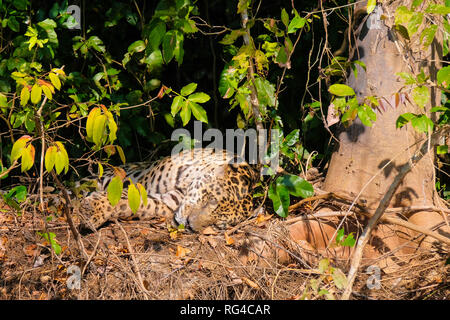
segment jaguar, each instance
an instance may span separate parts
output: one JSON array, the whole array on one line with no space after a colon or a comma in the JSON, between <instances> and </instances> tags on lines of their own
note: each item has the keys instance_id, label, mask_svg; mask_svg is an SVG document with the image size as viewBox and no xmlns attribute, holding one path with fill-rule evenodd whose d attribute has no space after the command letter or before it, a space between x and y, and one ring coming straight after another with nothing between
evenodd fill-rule
<instances>
[{"instance_id":1,"label":"jaguar","mask_svg":"<svg viewBox=\"0 0 450 320\"><path fill-rule=\"evenodd\" d=\"M154 162L130 164L123 167L127 177L122 180L142 184L147 192L147 204L142 203L134 214L129 207L125 187L120 200L115 206L111 206L107 194L107 187L114 175L113 171L104 174L101 180L97 180L97 190L89 194L81 200L78 210L78 214L81 218L81 228L97 229L107 222L117 219L126 219L137 218L141 220L147 220L157 217L162 217L196 231L200 231L210 225L214 225L222 229L236 224L246 219L252 212L252 190L259 177L258 171L236 155L226 150L217 150L209 148L198 148L181 152Z\"/></svg>"}]
</instances>

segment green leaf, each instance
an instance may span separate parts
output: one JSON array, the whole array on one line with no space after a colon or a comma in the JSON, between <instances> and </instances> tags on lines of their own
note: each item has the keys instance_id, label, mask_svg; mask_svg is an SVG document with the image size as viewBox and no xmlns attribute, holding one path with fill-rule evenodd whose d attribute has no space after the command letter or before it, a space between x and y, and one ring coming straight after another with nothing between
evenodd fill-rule
<instances>
[{"instance_id":1,"label":"green leaf","mask_svg":"<svg viewBox=\"0 0 450 320\"><path fill-rule=\"evenodd\" d=\"M148 38L150 47L151 47L152 51L156 51L159 47L166 32L166 24L162 21L158 21L152 28L149 34Z\"/></svg>"},{"instance_id":2,"label":"green leaf","mask_svg":"<svg viewBox=\"0 0 450 320\"><path fill-rule=\"evenodd\" d=\"M190 83L182 88L180 94L183 96L185 96L189 95L195 91L197 87L197 83Z\"/></svg>"},{"instance_id":3,"label":"green leaf","mask_svg":"<svg viewBox=\"0 0 450 320\"><path fill-rule=\"evenodd\" d=\"M174 56L174 52L176 43L176 34L175 30L170 30L165 34L163 38L162 43L163 58L166 64L167 64L171 61Z\"/></svg>"},{"instance_id":4,"label":"green leaf","mask_svg":"<svg viewBox=\"0 0 450 320\"><path fill-rule=\"evenodd\" d=\"M399 72L395 74L400 77L404 80L406 85L416 84L416 79L414 75L406 72Z\"/></svg>"},{"instance_id":5,"label":"green leaf","mask_svg":"<svg viewBox=\"0 0 450 320\"><path fill-rule=\"evenodd\" d=\"M57 141L54 143L57 145L58 149L55 160L55 167L57 174L61 173L64 168L66 173L68 172L69 164L69 160L67 152L64 146L61 142Z\"/></svg>"},{"instance_id":6,"label":"green leaf","mask_svg":"<svg viewBox=\"0 0 450 320\"><path fill-rule=\"evenodd\" d=\"M289 23L289 16L286 10L283 8L281 12L281 20L286 27L288 27Z\"/></svg>"},{"instance_id":7,"label":"green leaf","mask_svg":"<svg viewBox=\"0 0 450 320\"><path fill-rule=\"evenodd\" d=\"M148 67L150 72L152 72L160 68L163 64L163 59L162 54L160 50L154 50L150 55L145 58L144 63L146 63Z\"/></svg>"},{"instance_id":8,"label":"green leaf","mask_svg":"<svg viewBox=\"0 0 450 320\"><path fill-rule=\"evenodd\" d=\"M18 139L13 145L11 152L11 156L10 156L12 161L16 160L21 157L23 149L24 149L26 145L31 139L31 137L27 135L25 135Z\"/></svg>"},{"instance_id":9,"label":"green leaf","mask_svg":"<svg viewBox=\"0 0 450 320\"><path fill-rule=\"evenodd\" d=\"M192 102L199 103L204 103L210 100L210 96L208 94L201 92L196 92L198 93L194 93L190 95L189 94L188 100Z\"/></svg>"},{"instance_id":10,"label":"green leaf","mask_svg":"<svg viewBox=\"0 0 450 320\"><path fill-rule=\"evenodd\" d=\"M430 46L435 36L438 26L436 25L432 25L423 30L420 38L422 45L426 48Z\"/></svg>"},{"instance_id":11,"label":"green leaf","mask_svg":"<svg viewBox=\"0 0 450 320\"><path fill-rule=\"evenodd\" d=\"M411 119L411 124L416 131L420 133L424 133L427 132L431 133L433 129L434 125L431 119L430 119L425 115L420 115Z\"/></svg>"},{"instance_id":12,"label":"green leaf","mask_svg":"<svg viewBox=\"0 0 450 320\"><path fill-rule=\"evenodd\" d=\"M376 114L371 107L365 104L359 107L358 108L358 116L362 123L367 126L371 127L373 121L376 121Z\"/></svg>"},{"instance_id":13,"label":"green leaf","mask_svg":"<svg viewBox=\"0 0 450 320\"><path fill-rule=\"evenodd\" d=\"M93 141L97 146L101 145L104 140L105 135L106 131L106 122L107 118L105 115L101 114L96 117L95 120L93 127L93 134L92 139L93 137Z\"/></svg>"},{"instance_id":14,"label":"green leaf","mask_svg":"<svg viewBox=\"0 0 450 320\"><path fill-rule=\"evenodd\" d=\"M300 131L299 129L295 129L286 136L283 143L284 144L288 146L292 146L299 141L299 137Z\"/></svg>"},{"instance_id":15,"label":"green leaf","mask_svg":"<svg viewBox=\"0 0 450 320\"><path fill-rule=\"evenodd\" d=\"M446 5L434 4L430 4L425 11L427 13L437 14L441 15L445 15L450 14L450 7L444 6Z\"/></svg>"},{"instance_id":16,"label":"green leaf","mask_svg":"<svg viewBox=\"0 0 450 320\"><path fill-rule=\"evenodd\" d=\"M280 186L275 182L274 182L270 185L268 195L269 197L272 201L275 212L281 217L287 217L288 213L288 209L290 201L289 193L287 189L282 186Z\"/></svg>"},{"instance_id":17,"label":"green leaf","mask_svg":"<svg viewBox=\"0 0 450 320\"><path fill-rule=\"evenodd\" d=\"M323 274L329 270L330 264L328 259L324 258L319 261L318 269L319 273Z\"/></svg>"},{"instance_id":18,"label":"green leaf","mask_svg":"<svg viewBox=\"0 0 450 320\"><path fill-rule=\"evenodd\" d=\"M57 74L51 72L50 71L49 76L51 82L57 90L60 90L61 86L61 82Z\"/></svg>"},{"instance_id":19,"label":"green leaf","mask_svg":"<svg viewBox=\"0 0 450 320\"><path fill-rule=\"evenodd\" d=\"M42 88L36 84L34 84L31 91L31 102L34 104L36 104L40 102L42 93Z\"/></svg>"},{"instance_id":20,"label":"green leaf","mask_svg":"<svg viewBox=\"0 0 450 320\"><path fill-rule=\"evenodd\" d=\"M257 91L259 104L264 107L267 106L275 107L277 103L275 95L275 86L267 80L259 77L256 77L254 83Z\"/></svg>"},{"instance_id":21,"label":"green leaf","mask_svg":"<svg viewBox=\"0 0 450 320\"><path fill-rule=\"evenodd\" d=\"M187 103L188 103L192 112L192 113L196 119L202 122L207 123L208 123L208 121L207 114L204 108L198 104L190 100L189 99Z\"/></svg>"},{"instance_id":22,"label":"green leaf","mask_svg":"<svg viewBox=\"0 0 450 320\"><path fill-rule=\"evenodd\" d=\"M377 0L368 0L367 3L367 14L373 13L372 12L375 8L377 4Z\"/></svg>"},{"instance_id":23,"label":"green leaf","mask_svg":"<svg viewBox=\"0 0 450 320\"><path fill-rule=\"evenodd\" d=\"M139 183L137 183L137 187L140 193L141 198L144 206L147 206L148 201L148 197L147 192L143 185Z\"/></svg>"},{"instance_id":24,"label":"green leaf","mask_svg":"<svg viewBox=\"0 0 450 320\"><path fill-rule=\"evenodd\" d=\"M299 16L297 12L294 17L291 21L288 26L288 34L293 33L295 33L298 29L303 28L307 20L306 19Z\"/></svg>"},{"instance_id":25,"label":"green leaf","mask_svg":"<svg viewBox=\"0 0 450 320\"><path fill-rule=\"evenodd\" d=\"M289 191L289 193L297 197L308 198L314 195L314 190L312 185L307 181L295 175L288 174L277 178L276 183L277 181L277 187L281 185Z\"/></svg>"},{"instance_id":26,"label":"green leaf","mask_svg":"<svg viewBox=\"0 0 450 320\"><path fill-rule=\"evenodd\" d=\"M173 100L171 107L171 112L172 116L174 116L178 113L182 106L183 101L184 103L184 98L181 96L176 96Z\"/></svg>"},{"instance_id":27,"label":"green leaf","mask_svg":"<svg viewBox=\"0 0 450 320\"><path fill-rule=\"evenodd\" d=\"M448 152L448 145L441 145L437 146L437 154L447 154Z\"/></svg>"},{"instance_id":28,"label":"green leaf","mask_svg":"<svg viewBox=\"0 0 450 320\"><path fill-rule=\"evenodd\" d=\"M126 162L126 158L123 150L121 146L117 145L116 144L116 149L123 164L127 163Z\"/></svg>"},{"instance_id":29,"label":"green leaf","mask_svg":"<svg viewBox=\"0 0 450 320\"><path fill-rule=\"evenodd\" d=\"M145 45L144 41L140 40L138 40L134 42L129 46L127 51L131 54L144 51L146 46Z\"/></svg>"},{"instance_id":30,"label":"green leaf","mask_svg":"<svg viewBox=\"0 0 450 320\"><path fill-rule=\"evenodd\" d=\"M353 233L350 233L342 243L342 246L353 247L354 247L355 243L356 243L356 239L354 238Z\"/></svg>"},{"instance_id":31,"label":"green leaf","mask_svg":"<svg viewBox=\"0 0 450 320\"><path fill-rule=\"evenodd\" d=\"M24 106L28 103L30 97L30 93L28 87L26 87L26 86L22 88L20 96L20 103L23 107Z\"/></svg>"},{"instance_id":32,"label":"green leaf","mask_svg":"<svg viewBox=\"0 0 450 320\"><path fill-rule=\"evenodd\" d=\"M430 95L429 90L426 86L419 86L415 88L414 88L412 92L412 96L414 101L419 107L424 108L427 103L430 99Z\"/></svg>"},{"instance_id":33,"label":"green leaf","mask_svg":"<svg viewBox=\"0 0 450 320\"><path fill-rule=\"evenodd\" d=\"M245 35L245 31L240 29L236 29L238 30L232 30L229 34L225 35L223 39L220 41L218 42L224 45L230 45L234 43L239 37Z\"/></svg>"},{"instance_id":34,"label":"green leaf","mask_svg":"<svg viewBox=\"0 0 450 320\"><path fill-rule=\"evenodd\" d=\"M34 162L34 156L35 152L34 148L30 143L28 146L23 149L22 150L21 168L21 172L24 172L28 170L33 166Z\"/></svg>"},{"instance_id":35,"label":"green leaf","mask_svg":"<svg viewBox=\"0 0 450 320\"><path fill-rule=\"evenodd\" d=\"M111 180L107 188L107 197L110 203L113 207L120 201L122 194L123 187L123 183L120 177L116 176L111 179Z\"/></svg>"},{"instance_id":36,"label":"green leaf","mask_svg":"<svg viewBox=\"0 0 450 320\"><path fill-rule=\"evenodd\" d=\"M438 84L443 86L447 88L449 85L450 87L450 66L447 66L440 69L437 74L437 80Z\"/></svg>"},{"instance_id":37,"label":"green leaf","mask_svg":"<svg viewBox=\"0 0 450 320\"><path fill-rule=\"evenodd\" d=\"M128 188L128 203L132 212L135 214L139 208L141 200L139 192L135 185L132 182L130 178L130 184Z\"/></svg>"},{"instance_id":38,"label":"green leaf","mask_svg":"<svg viewBox=\"0 0 450 320\"><path fill-rule=\"evenodd\" d=\"M408 123L414 118L417 116L411 113L404 113L397 118L396 123L396 128L400 128L407 124Z\"/></svg>"},{"instance_id":39,"label":"green leaf","mask_svg":"<svg viewBox=\"0 0 450 320\"><path fill-rule=\"evenodd\" d=\"M423 19L423 13L419 12L415 12L411 17L411 18L409 21L407 26L408 32L410 36L416 33L422 23Z\"/></svg>"},{"instance_id":40,"label":"green leaf","mask_svg":"<svg viewBox=\"0 0 450 320\"><path fill-rule=\"evenodd\" d=\"M182 121L184 127L190 120L191 116L191 110L188 103L187 104L187 100L186 102L182 104L182 108L180 114Z\"/></svg>"},{"instance_id":41,"label":"green leaf","mask_svg":"<svg viewBox=\"0 0 450 320\"><path fill-rule=\"evenodd\" d=\"M16 19L15 16L10 16L7 20L7 25L11 30L15 32L19 32L20 28L20 24L19 23Z\"/></svg>"},{"instance_id":42,"label":"green leaf","mask_svg":"<svg viewBox=\"0 0 450 320\"><path fill-rule=\"evenodd\" d=\"M344 289L347 285L347 279L345 275L341 270L336 268L336 269L333 270L332 274L332 278L334 282L334 283L338 289Z\"/></svg>"},{"instance_id":43,"label":"green leaf","mask_svg":"<svg viewBox=\"0 0 450 320\"><path fill-rule=\"evenodd\" d=\"M334 84L330 86L331 87L327 90L331 93L338 96L354 96L355 94L354 90L350 87L346 85L342 84Z\"/></svg>"},{"instance_id":44,"label":"green leaf","mask_svg":"<svg viewBox=\"0 0 450 320\"><path fill-rule=\"evenodd\" d=\"M101 109L98 107L94 107L89 113L86 124L87 140L91 142L93 141L92 138L93 136L95 119L101 114Z\"/></svg>"},{"instance_id":45,"label":"green leaf","mask_svg":"<svg viewBox=\"0 0 450 320\"><path fill-rule=\"evenodd\" d=\"M51 172L55 164L56 158L57 148L56 146L52 146L48 148L45 154L45 167L47 171L47 172Z\"/></svg>"}]
</instances>

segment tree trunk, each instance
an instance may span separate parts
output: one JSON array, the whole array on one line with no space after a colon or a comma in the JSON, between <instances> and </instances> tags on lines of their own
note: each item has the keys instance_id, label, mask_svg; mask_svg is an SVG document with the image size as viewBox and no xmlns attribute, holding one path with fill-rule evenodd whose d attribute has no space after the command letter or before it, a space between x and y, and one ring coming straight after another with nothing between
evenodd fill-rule
<instances>
[{"instance_id":1,"label":"tree trunk","mask_svg":"<svg viewBox=\"0 0 450 320\"><path fill-rule=\"evenodd\" d=\"M390 28L385 25L391 23L388 17L386 24L380 20L377 24L365 22L357 39L354 59L365 62L366 70L358 66L358 78L351 72L346 83L353 88L361 101L368 96L376 96L381 105L376 110L377 118L372 127L364 126L358 118L347 128L337 132L339 144L332 156L324 186L324 190L345 194L353 198L361 193L360 198L370 208L376 207L396 175L400 167L406 163L426 139L426 135L417 133L409 124L400 129L396 129L396 119L405 112L420 113L420 109L414 103L409 91L404 89L404 82L395 73L402 72L418 74L422 68L435 81L439 61L442 55L439 51L440 45L435 39L429 50L423 50L420 44L419 32L407 43L402 43L402 39ZM406 177L390 203L390 207L421 206L435 206L440 204L435 190L434 167L434 151L430 150L428 154L418 163ZM425 107L428 111L431 107L440 105L440 93L432 87L430 94L431 99ZM383 15L392 16L398 5L405 5L405 1L395 1L383 8ZM410 51L403 49L402 46L408 46Z\"/></svg>"},{"instance_id":2,"label":"tree trunk","mask_svg":"<svg viewBox=\"0 0 450 320\"><path fill-rule=\"evenodd\" d=\"M346 82L355 91L360 102L367 96L375 96L381 104L376 111L377 118L372 127L364 126L358 117L349 127L339 129L336 135L339 142L332 156L323 188L327 191L345 195L349 198L358 200L373 212L393 182L401 167L406 164L426 140L427 136L416 132L409 123L400 129L396 129L396 121L401 114L408 112L419 114L422 110L414 103L410 87L405 87L404 82L396 73L405 72L417 75L423 70L435 82L441 58L441 43L442 35L437 35L429 49L423 49L420 43L421 29L408 41L404 41L393 29L394 12L399 5L411 6L406 1L383 2L382 12L386 19L375 21L372 13L364 23L356 40L353 60L359 60L365 63L366 70L358 66L358 77L352 71ZM389 207L444 207L435 189L434 150L430 150L405 177L389 203ZM391 252L402 260L415 257L417 246L409 241L418 234L408 229L390 224L379 223L373 233L365 252L365 257L377 262L387 272L398 267L387 253ZM290 225L289 230L292 239L299 243L306 242L321 253L328 255L339 222L337 218L326 223L318 221L300 222ZM399 215L399 218L406 218L409 222L428 229L444 221L443 214L435 211L417 211L406 210L407 214ZM441 93L432 87L430 91L430 98L424 110L440 105ZM350 252L344 248L334 248L336 255L344 259L349 257ZM449 237L449 226L438 230L441 235ZM363 227L367 220L359 216L359 222ZM345 232L358 231L358 228L348 227ZM426 245L427 249L434 240L427 238Z\"/></svg>"}]
</instances>

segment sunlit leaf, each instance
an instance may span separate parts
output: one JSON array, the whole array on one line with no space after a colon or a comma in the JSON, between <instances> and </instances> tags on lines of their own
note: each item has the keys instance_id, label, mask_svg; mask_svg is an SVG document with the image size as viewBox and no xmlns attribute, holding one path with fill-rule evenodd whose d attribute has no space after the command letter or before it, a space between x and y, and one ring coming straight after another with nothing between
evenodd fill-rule
<instances>
[{"instance_id":1,"label":"sunlit leaf","mask_svg":"<svg viewBox=\"0 0 450 320\"><path fill-rule=\"evenodd\" d=\"M107 188L107 197L111 205L111 206L115 206L119 201L120 200L122 195L123 185L122 179L118 176L114 176L111 180Z\"/></svg>"}]
</instances>

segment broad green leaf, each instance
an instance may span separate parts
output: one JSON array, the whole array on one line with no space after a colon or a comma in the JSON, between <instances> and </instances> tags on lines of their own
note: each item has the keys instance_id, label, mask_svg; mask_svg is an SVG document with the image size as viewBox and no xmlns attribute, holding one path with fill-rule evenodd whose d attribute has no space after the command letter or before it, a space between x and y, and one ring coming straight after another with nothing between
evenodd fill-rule
<instances>
[{"instance_id":1,"label":"broad green leaf","mask_svg":"<svg viewBox=\"0 0 450 320\"><path fill-rule=\"evenodd\" d=\"M173 99L171 107L171 112L172 116L174 116L178 113L181 108L184 101L185 101L183 97L181 96L177 96Z\"/></svg>"},{"instance_id":2,"label":"broad green leaf","mask_svg":"<svg viewBox=\"0 0 450 320\"><path fill-rule=\"evenodd\" d=\"M419 107L424 108L427 103L430 99L430 95L429 90L426 86L419 86L415 88L414 88L412 92L412 96L414 101Z\"/></svg>"},{"instance_id":3,"label":"broad green leaf","mask_svg":"<svg viewBox=\"0 0 450 320\"><path fill-rule=\"evenodd\" d=\"M24 106L28 103L30 97L30 93L28 87L26 87L26 86L22 88L20 96L20 103L23 107Z\"/></svg>"},{"instance_id":4,"label":"broad green leaf","mask_svg":"<svg viewBox=\"0 0 450 320\"><path fill-rule=\"evenodd\" d=\"M413 14L406 6L400 6L396 9L395 16L395 24L398 25L406 25L410 20Z\"/></svg>"},{"instance_id":5,"label":"broad green leaf","mask_svg":"<svg viewBox=\"0 0 450 320\"><path fill-rule=\"evenodd\" d=\"M155 50L148 56L144 59L144 63L146 63L148 67L150 72L152 72L159 69L163 65L163 61L162 54L160 50Z\"/></svg>"},{"instance_id":6,"label":"broad green leaf","mask_svg":"<svg viewBox=\"0 0 450 320\"><path fill-rule=\"evenodd\" d=\"M58 90L60 90L61 86L61 83L59 78L58 75L52 72L50 72L49 75L50 80L54 87Z\"/></svg>"},{"instance_id":7,"label":"broad green leaf","mask_svg":"<svg viewBox=\"0 0 450 320\"><path fill-rule=\"evenodd\" d=\"M447 66L440 69L437 74L437 81L439 85L441 85L446 88L449 86L450 86L450 66Z\"/></svg>"},{"instance_id":8,"label":"broad green leaf","mask_svg":"<svg viewBox=\"0 0 450 320\"><path fill-rule=\"evenodd\" d=\"M396 128L400 128L404 126L405 124L409 123L412 119L416 117L417 116L411 113L404 113L397 118L396 123Z\"/></svg>"},{"instance_id":9,"label":"broad green leaf","mask_svg":"<svg viewBox=\"0 0 450 320\"><path fill-rule=\"evenodd\" d=\"M319 265L318 267L319 273L323 274L329 270L330 264L328 259L324 258L319 261Z\"/></svg>"},{"instance_id":10,"label":"broad green leaf","mask_svg":"<svg viewBox=\"0 0 450 320\"><path fill-rule=\"evenodd\" d=\"M31 91L31 102L34 104L38 104L41 99L42 89L38 84L34 84Z\"/></svg>"},{"instance_id":11,"label":"broad green leaf","mask_svg":"<svg viewBox=\"0 0 450 320\"><path fill-rule=\"evenodd\" d=\"M281 20L286 27L288 27L289 23L289 16L286 10L283 8L281 12Z\"/></svg>"},{"instance_id":12,"label":"broad green leaf","mask_svg":"<svg viewBox=\"0 0 450 320\"><path fill-rule=\"evenodd\" d=\"M51 90L48 86L44 85L41 86L43 93L44 91L45 96L49 99L47 100L52 100L52 94Z\"/></svg>"},{"instance_id":13,"label":"broad green leaf","mask_svg":"<svg viewBox=\"0 0 450 320\"><path fill-rule=\"evenodd\" d=\"M13 161L18 159L22 154L22 152L26 145L31 139L31 137L27 135L25 135L18 139L13 145L11 152L11 160Z\"/></svg>"},{"instance_id":14,"label":"broad green leaf","mask_svg":"<svg viewBox=\"0 0 450 320\"><path fill-rule=\"evenodd\" d=\"M57 174L60 174L64 168L66 174L68 172L69 164L69 160L67 152L64 146L61 142L57 141L55 143L58 149L58 151L55 158L55 167Z\"/></svg>"},{"instance_id":15,"label":"broad green leaf","mask_svg":"<svg viewBox=\"0 0 450 320\"><path fill-rule=\"evenodd\" d=\"M208 122L207 114L204 108L198 104L189 100L188 100L187 104L188 103L194 117L198 120L205 123L209 123Z\"/></svg>"},{"instance_id":16,"label":"broad green leaf","mask_svg":"<svg viewBox=\"0 0 450 320\"><path fill-rule=\"evenodd\" d=\"M191 94L195 91L197 87L197 83L190 83L182 88L180 93L182 96L186 96Z\"/></svg>"},{"instance_id":17,"label":"broad green leaf","mask_svg":"<svg viewBox=\"0 0 450 320\"><path fill-rule=\"evenodd\" d=\"M259 77L256 77L254 83L257 91L259 104L264 107L267 106L275 107L277 103L275 95L275 86L267 80Z\"/></svg>"},{"instance_id":18,"label":"broad green leaf","mask_svg":"<svg viewBox=\"0 0 450 320\"><path fill-rule=\"evenodd\" d=\"M430 46L435 36L438 26L436 25L432 25L423 30L420 38L422 45L426 48Z\"/></svg>"},{"instance_id":19,"label":"broad green leaf","mask_svg":"<svg viewBox=\"0 0 450 320\"><path fill-rule=\"evenodd\" d=\"M199 103L204 103L210 100L210 96L208 94L201 92L196 92L198 93L194 93L190 95L189 94L188 100L192 102Z\"/></svg>"},{"instance_id":20,"label":"broad green leaf","mask_svg":"<svg viewBox=\"0 0 450 320\"><path fill-rule=\"evenodd\" d=\"M138 189L144 206L147 206L148 201L148 197L147 192L145 188L142 184L138 183L136 184Z\"/></svg>"},{"instance_id":21,"label":"broad green leaf","mask_svg":"<svg viewBox=\"0 0 450 320\"><path fill-rule=\"evenodd\" d=\"M101 114L96 117L95 120L93 127L93 134L92 139L93 137L93 142L97 145L101 145L103 142L105 137L106 129L106 124L107 118L105 115Z\"/></svg>"},{"instance_id":22,"label":"broad green leaf","mask_svg":"<svg viewBox=\"0 0 450 320\"><path fill-rule=\"evenodd\" d=\"M126 162L126 158L123 150L121 146L117 145L116 144L116 149L123 164L127 163Z\"/></svg>"},{"instance_id":23,"label":"broad green leaf","mask_svg":"<svg viewBox=\"0 0 450 320\"><path fill-rule=\"evenodd\" d=\"M182 104L182 107L180 112L180 116L182 120L184 126L190 121L191 115L191 110L189 106L190 104L187 103L187 100L186 102Z\"/></svg>"},{"instance_id":24,"label":"broad green leaf","mask_svg":"<svg viewBox=\"0 0 450 320\"><path fill-rule=\"evenodd\" d=\"M224 45L230 45L234 43L239 37L245 35L245 31L240 29L236 30L232 30L229 34L225 35L223 39L220 41L218 42Z\"/></svg>"},{"instance_id":25,"label":"broad green leaf","mask_svg":"<svg viewBox=\"0 0 450 320\"><path fill-rule=\"evenodd\" d=\"M166 32L166 24L162 21L158 21L152 28L149 34L148 38L152 51L154 51L158 49Z\"/></svg>"},{"instance_id":26,"label":"broad green leaf","mask_svg":"<svg viewBox=\"0 0 450 320\"><path fill-rule=\"evenodd\" d=\"M430 119L425 115L420 115L411 119L411 124L416 131L420 133L431 132L432 132L434 125L431 119Z\"/></svg>"},{"instance_id":27,"label":"broad green leaf","mask_svg":"<svg viewBox=\"0 0 450 320\"><path fill-rule=\"evenodd\" d=\"M162 40L162 48L163 58L166 64L167 64L171 61L174 56L174 52L176 44L176 34L175 30L169 30L164 36Z\"/></svg>"},{"instance_id":28,"label":"broad green leaf","mask_svg":"<svg viewBox=\"0 0 450 320\"><path fill-rule=\"evenodd\" d=\"M95 119L101 114L101 109L98 107L94 107L90 112L88 116L86 124L87 140L89 141L93 141L92 138L93 136Z\"/></svg>"},{"instance_id":29,"label":"broad green leaf","mask_svg":"<svg viewBox=\"0 0 450 320\"><path fill-rule=\"evenodd\" d=\"M133 53L142 52L144 49L145 51L145 45L144 41L140 40L138 40L134 42L128 47L128 53L133 54Z\"/></svg>"},{"instance_id":30,"label":"broad green leaf","mask_svg":"<svg viewBox=\"0 0 450 320\"><path fill-rule=\"evenodd\" d=\"M371 107L365 104L359 107L358 108L358 116L362 123L366 126L367 126L371 127L373 121L376 121L376 114Z\"/></svg>"},{"instance_id":31,"label":"broad green leaf","mask_svg":"<svg viewBox=\"0 0 450 320\"><path fill-rule=\"evenodd\" d=\"M434 14L445 15L450 14L450 7L444 6L446 5L436 4L430 4L425 10L426 13L430 13Z\"/></svg>"},{"instance_id":32,"label":"broad green leaf","mask_svg":"<svg viewBox=\"0 0 450 320\"><path fill-rule=\"evenodd\" d=\"M338 96L351 96L355 95L355 94L354 90L350 87L346 85L342 84L334 84L330 86L331 87L327 90L331 93Z\"/></svg>"},{"instance_id":33,"label":"broad green leaf","mask_svg":"<svg viewBox=\"0 0 450 320\"><path fill-rule=\"evenodd\" d=\"M28 146L22 149L21 168L21 172L24 172L28 170L33 166L34 162L34 160L35 150L33 145L29 144Z\"/></svg>"},{"instance_id":34,"label":"broad green leaf","mask_svg":"<svg viewBox=\"0 0 450 320\"><path fill-rule=\"evenodd\" d=\"M55 164L56 159L57 147L55 146L51 146L46 150L45 157L45 167L47 171L47 172L51 172Z\"/></svg>"},{"instance_id":35,"label":"broad green leaf","mask_svg":"<svg viewBox=\"0 0 450 320\"><path fill-rule=\"evenodd\" d=\"M111 180L107 188L107 197L110 203L113 207L120 201L122 194L123 187L123 183L120 177L116 176L111 179Z\"/></svg>"},{"instance_id":36,"label":"broad green leaf","mask_svg":"<svg viewBox=\"0 0 450 320\"><path fill-rule=\"evenodd\" d=\"M344 228L340 228L342 229L339 229L336 235L336 239L335 237L336 244L339 244L343 239L345 235L345 231Z\"/></svg>"},{"instance_id":37,"label":"broad green leaf","mask_svg":"<svg viewBox=\"0 0 450 320\"><path fill-rule=\"evenodd\" d=\"M268 193L268 197L272 200L273 207L275 212L280 216L283 217L287 217L288 213L289 201L290 201L289 197L289 193L287 189L282 187L278 187L277 183L275 182L270 185Z\"/></svg>"},{"instance_id":38,"label":"broad green leaf","mask_svg":"<svg viewBox=\"0 0 450 320\"><path fill-rule=\"evenodd\" d=\"M416 79L414 75L406 72L399 72L395 74L400 77L404 80L406 85L416 84Z\"/></svg>"},{"instance_id":39,"label":"broad green leaf","mask_svg":"<svg viewBox=\"0 0 450 320\"><path fill-rule=\"evenodd\" d=\"M345 275L341 270L336 268L336 269L333 270L332 274L332 278L335 285L338 289L344 289L347 285L347 279Z\"/></svg>"},{"instance_id":40,"label":"broad green leaf","mask_svg":"<svg viewBox=\"0 0 450 320\"><path fill-rule=\"evenodd\" d=\"M101 179L103 175L104 171L103 166L99 161L98 164L98 179Z\"/></svg>"},{"instance_id":41,"label":"broad green leaf","mask_svg":"<svg viewBox=\"0 0 450 320\"><path fill-rule=\"evenodd\" d=\"M448 150L448 145L440 145L438 146L437 147L437 154L445 154L449 153Z\"/></svg>"},{"instance_id":42,"label":"broad green leaf","mask_svg":"<svg viewBox=\"0 0 450 320\"><path fill-rule=\"evenodd\" d=\"M295 33L298 29L303 28L307 20L306 19L301 17L297 14L296 14L289 24L288 27L288 34L291 33Z\"/></svg>"},{"instance_id":43,"label":"broad green leaf","mask_svg":"<svg viewBox=\"0 0 450 320\"><path fill-rule=\"evenodd\" d=\"M15 32L19 32L20 28L20 24L19 23L16 19L15 16L9 16L9 18L7 20L7 25L11 30Z\"/></svg>"},{"instance_id":44,"label":"broad green leaf","mask_svg":"<svg viewBox=\"0 0 450 320\"><path fill-rule=\"evenodd\" d=\"M299 141L299 135L300 131L299 129L295 129L286 136L284 140L284 144L288 146L292 146Z\"/></svg>"},{"instance_id":45,"label":"broad green leaf","mask_svg":"<svg viewBox=\"0 0 450 320\"><path fill-rule=\"evenodd\" d=\"M132 182L130 178L130 184L128 188L128 203L133 213L135 214L139 208L141 200L139 192L135 185Z\"/></svg>"},{"instance_id":46,"label":"broad green leaf","mask_svg":"<svg viewBox=\"0 0 450 320\"><path fill-rule=\"evenodd\" d=\"M314 195L314 190L312 185L307 181L295 175L288 174L277 178L276 182L278 191L278 186L282 186L286 188L289 192L291 194L297 197L307 198Z\"/></svg>"},{"instance_id":47,"label":"broad green leaf","mask_svg":"<svg viewBox=\"0 0 450 320\"><path fill-rule=\"evenodd\" d=\"M368 0L367 3L367 14L373 13L372 12L375 8L377 4L377 0Z\"/></svg>"},{"instance_id":48,"label":"broad green leaf","mask_svg":"<svg viewBox=\"0 0 450 320\"><path fill-rule=\"evenodd\" d=\"M411 17L407 25L408 32L410 36L411 36L417 32L419 28L422 23L423 19L423 13L419 12L415 12Z\"/></svg>"}]
</instances>

